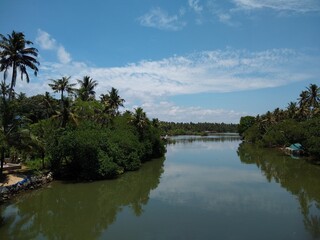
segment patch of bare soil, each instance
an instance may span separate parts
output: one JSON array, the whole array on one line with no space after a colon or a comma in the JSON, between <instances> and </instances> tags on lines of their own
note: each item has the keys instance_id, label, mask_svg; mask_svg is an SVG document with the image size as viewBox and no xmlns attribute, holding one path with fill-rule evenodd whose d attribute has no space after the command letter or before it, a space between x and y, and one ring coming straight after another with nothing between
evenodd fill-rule
<instances>
[{"instance_id":1,"label":"patch of bare soil","mask_svg":"<svg viewBox=\"0 0 320 240\"><path fill-rule=\"evenodd\" d=\"M2 178L0 178L0 186L8 186L13 185L17 183L27 177L26 172L27 174L28 170L25 166L22 166L22 169L12 171L8 172L9 171L4 171L4 174Z\"/></svg>"}]
</instances>

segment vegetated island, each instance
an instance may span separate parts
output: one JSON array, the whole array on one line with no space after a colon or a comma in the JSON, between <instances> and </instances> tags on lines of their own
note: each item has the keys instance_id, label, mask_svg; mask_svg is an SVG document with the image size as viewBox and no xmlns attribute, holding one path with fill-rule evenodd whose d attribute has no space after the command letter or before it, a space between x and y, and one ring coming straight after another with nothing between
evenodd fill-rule
<instances>
[{"instance_id":1,"label":"vegetated island","mask_svg":"<svg viewBox=\"0 0 320 240\"><path fill-rule=\"evenodd\" d=\"M238 131L245 141L258 144L264 147L280 147L283 149L289 148L293 145L302 149L304 154L308 156L310 160L314 163L320 164L320 88L315 84L311 84L304 90L303 90L298 98L298 102L290 102L286 109L277 108L272 112L269 111L263 115L253 116L246 116L241 118Z\"/></svg>"}]
</instances>

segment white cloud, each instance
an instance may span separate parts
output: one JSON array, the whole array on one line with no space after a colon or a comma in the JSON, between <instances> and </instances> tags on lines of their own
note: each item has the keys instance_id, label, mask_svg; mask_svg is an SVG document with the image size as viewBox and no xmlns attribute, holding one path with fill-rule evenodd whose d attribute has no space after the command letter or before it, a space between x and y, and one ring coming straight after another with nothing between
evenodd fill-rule
<instances>
[{"instance_id":1,"label":"white cloud","mask_svg":"<svg viewBox=\"0 0 320 240\"><path fill-rule=\"evenodd\" d=\"M61 63L66 64L70 62L71 61L71 57L69 53L67 52L63 46L59 46L57 52L57 54L58 58Z\"/></svg>"},{"instance_id":2,"label":"white cloud","mask_svg":"<svg viewBox=\"0 0 320 240\"><path fill-rule=\"evenodd\" d=\"M50 36L50 34L40 29L38 29L38 33L36 39L36 43L39 44L40 48L44 50L51 50L56 52L59 62L65 64L69 63L71 61L71 57L70 55L61 44L58 44L56 40Z\"/></svg>"},{"instance_id":3,"label":"white cloud","mask_svg":"<svg viewBox=\"0 0 320 240\"><path fill-rule=\"evenodd\" d=\"M219 21L220 22L230 26L234 26L232 27L238 26L241 24L237 22L232 19L232 14L224 12L217 12L215 13L214 13L217 17Z\"/></svg>"},{"instance_id":4,"label":"white cloud","mask_svg":"<svg viewBox=\"0 0 320 240\"><path fill-rule=\"evenodd\" d=\"M199 4L199 0L188 0L189 7L197 13L199 14L200 13L203 11L203 7Z\"/></svg>"},{"instance_id":5,"label":"white cloud","mask_svg":"<svg viewBox=\"0 0 320 240\"><path fill-rule=\"evenodd\" d=\"M288 11L304 13L307 12L313 12L320 11L320 1L318 0L233 0L234 3L240 8L250 10L267 8L278 11Z\"/></svg>"},{"instance_id":6,"label":"white cloud","mask_svg":"<svg viewBox=\"0 0 320 240\"><path fill-rule=\"evenodd\" d=\"M59 63L47 62L41 62L38 78L43 82L38 83L31 81L31 84L17 85L17 92L22 91L31 94L43 93L51 90L47 87L48 79L60 78L62 76L71 76L74 82L87 74L99 82L96 92L98 97L101 93L105 93L112 87L119 89L120 94L126 101L126 107L131 110L139 105L145 109L149 117L156 117L162 120L173 121L195 121L238 122L239 117L245 114L231 109L216 109L193 106L184 107L176 105L172 102L168 101L169 97L177 95L188 95L192 97L202 93L218 93L260 89L281 86L300 81L317 81L320 74L320 60L317 50L312 53L287 49L274 49L257 52L251 52L244 50L227 49L194 53L186 56L175 56L156 61L149 61L145 60L119 67L93 67L81 62L72 61L67 53Z\"/></svg>"},{"instance_id":7,"label":"white cloud","mask_svg":"<svg viewBox=\"0 0 320 240\"><path fill-rule=\"evenodd\" d=\"M177 31L182 29L186 24L186 23L180 20L178 15L175 15L169 16L167 12L166 12L160 8L155 8L150 11L144 15L138 18L139 21L142 26L157 28L162 30ZM181 17L181 13L180 11L180 15Z\"/></svg>"},{"instance_id":8,"label":"white cloud","mask_svg":"<svg viewBox=\"0 0 320 240\"><path fill-rule=\"evenodd\" d=\"M162 101L163 102L147 102L142 104L142 108L147 112L149 117L153 118L157 118L164 121L187 122L214 122L237 123L241 117L248 114L241 112L237 112L233 110L218 109L214 109L199 107L184 107L176 105L174 103Z\"/></svg>"},{"instance_id":9,"label":"white cloud","mask_svg":"<svg viewBox=\"0 0 320 240\"><path fill-rule=\"evenodd\" d=\"M38 34L36 39L36 43L39 44L40 47L45 50L51 50L55 49L57 44L55 39L52 38L47 32L43 31L40 29L38 29Z\"/></svg>"},{"instance_id":10,"label":"white cloud","mask_svg":"<svg viewBox=\"0 0 320 240\"><path fill-rule=\"evenodd\" d=\"M239 14L246 13L252 15L261 10L270 10L276 13L280 16L288 16L288 14L303 14L315 12L320 12L320 0L234 0L224 1L224 4L217 0L207 0L206 4L206 8L204 8L203 12L209 12L214 18L220 22L229 26L235 27L241 25ZM201 14L204 16L206 14Z\"/></svg>"}]
</instances>

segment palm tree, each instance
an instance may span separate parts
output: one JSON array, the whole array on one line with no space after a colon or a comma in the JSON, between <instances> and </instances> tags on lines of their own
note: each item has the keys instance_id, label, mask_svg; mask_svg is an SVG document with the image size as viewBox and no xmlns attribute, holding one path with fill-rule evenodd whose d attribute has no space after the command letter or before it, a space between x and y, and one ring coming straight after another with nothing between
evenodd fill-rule
<instances>
[{"instance_id":1,"label":"palm tree","mask_svg":"<svg viewBox=\"0 0 320 240\"><path fill-rule=\"evenodd\" d=\"M45 92L45 93L43 97L41 105L45 108L46 116L46 118L48 118L53 114L54 110L54 99L50 96L49 92Z\"/></svg>"},{"instance_id":2,"label":"palm tree","mask_svg":"<svg viewBox=\"0 0 320 240\"><path fill-rule=\"evenodd\" d=\"M264 124L266 128L276 123L276 119L273 113L269 111L267 111L267 113L262 116L262 118L261 122L264 123Z\"/></svg>"},{"instance_id":3,"label":"palm tree","mask_svg":"<svg viewBox=\"0 0 320 240\"><path fill-rule=\"evenodd\" d=\"M74 112L74 108L72 108L72 103L69 101L71 100L67 98L63 100L61 111L56 111L56 114L51 117L54 119L59 119L60 121L60 126L63 128L65 128L68 122L72 122L73 123L76 125L78 125L78 117L76 113Z\"/></svg>"},{"instance_id":4,"label":"palm tree","mask_svg":"<svg viewBox=\"0 0 320 240\"><path fill-rule=\"evenodd\" d=\"M110 115L115 116L119 114L119 107L124 107L123 103L126 101L120 97L118 94L118 90L112 87L111 91L108 91L108 94L101 94L100 98L105 107L105 111L109 113Z\"/></svg>"},{"instance_id":5,"label":"palm tree","mask_svg":"<svg viewBox=\"0 0 320 240\"><path fill-rule=\"evenodd\" d=\"M0 84L0 94L3 101L3 105L6 102L7 96L9 93L10 86L8 85L6 85L6 83L2 81Z\"/></svg>"},{"instance_id":6,"label":"palm tree","mask_svg":"<svg viewBox=\"0 0 320 240\"><path fill-rule=\"evenodd\" d=\"M141 107L137 107L139 108L136 108L131 120L131 121L138 130L138 131L141 137L143 135L144 129L148 124L148 119L146 115L146 114Z\"/></svg>"},{"instance_id":7,"label":"palm tree","mask_svg":"<svg viewBox=\"0 0 320 240\"><path fill-rule=\"evenodd\" d=\"M297 105L297 103L295 102L290 102L287 107L287 114L289 118L295 118L296 115L298 110Z\"/></svg>"},{"instance_id":8,"label":"palm tree","mask_svg":"<svg viewBox=\"0 0 320 240\"><path fill-rule=\"evenodd\" d=\"M309 85L311 86L307 87L306 96L306 101L311 108L313 109L319 106L320 100L320 88L315 84L311 84Z\"/></svg>"},{"instance_id":9,"label":"palm tree","mask_svg":"<svg viewBox=\"0 0 320 240\"><path fill-rule=\"evenodd\" d=\"M88 76L84 76L83 79L84 80L77 80L80 85L80 87L78 91L77 90L79 98L84 101L93 100L95 97L95 93L94 89L98 84L97 82Z\"/></svg>"},{"instance_id":10,"label":"palm tree","mask_svg":"<svg viewBox=\"0 0 320 240\"><path fill-rule=\"evenodd\" d=\"M12 76L9 93L9 101L12 97L13 93L13 88L15 87L18 70L20 71L21 75L21 81L25 75L27 83L28 83L30 79L27 70L28 67L34 71L35 76L37 76L39 62L35 59L38 55L38 49L31 47L26 46L34 44L30 40L25 40L25 35L21 32L17 32L13 31L12 34L7 37L1 34L0 35L1 40L0 41L0 71L4 71L4 81L7 77L9 68L12 68Z\"/></svg>"},{"instance_id":11,"label":"palm tree","mask_svg":"<svg viewBox=\"0 0 320 240\"><path fill-rule=\"evenodd\" d=\"M2 127L0 130L0 142L1 148L0 167L0 177L2 177L3 171L3 167L5 156L5 152L7 144L6 138L8 130L10 113L9 115L8 112L8 107L7 96L9 92L9 85L6 85L4 81L2 81L0 85L0 93L2 102L0 106L1 106L1 112L2 114L1 119L1 123Z\"/></svg>"},{"instance_id":12,"label":"palm tree","mask_svg":"<svg viewBox=\"0 0 320 240\"><path fill-rule=\"evenodd\" d=\"M308 92L306 91L302 91L298 98L299 102L298 116L299 120L303 120L307 119L310 114L309 107L307 100L308 96Z\"/></svg>"},{"instance_id":13,"label":"palm tree","mask_svg":"<svg viewBox=\"0 0 320 240\"><path fill-rule=\"evenodd\" d=\"M71 94L75 92L75 88L73 87L77 84L69 83L69 81L71 77L70 76L68 77L63 77L60 79L55 79L57 80L51 79L52 83L50 84L48 84L52 89L55 93L61 92L61 98L62 104L64 101L64 92L66 92L69 94Z\"/></svg>"},{"instance_id":14,"label":"palm tree","mask_svg":"<svg viewBox=\"0 0 320 240\"><path fill-rule=\"evenodd\" d=\"M305 106L307 102L307 95L308 95L307 91L302 91L300 95L299 96L298 101L299 99L299 107L301 108Z\"/></svg>"},{"instance_id":15,"label":"palm tree","mask_svg":"<svg viewBox=\"0 0 320 240\"><path fill-rule=\"evenodd\" d=\"M281 108L276 108L273 112L272 114L274 118L275 122L281 122L279 121L283 120L284 116L283 110L279 109Z\"/></svg>"}]
</instances>

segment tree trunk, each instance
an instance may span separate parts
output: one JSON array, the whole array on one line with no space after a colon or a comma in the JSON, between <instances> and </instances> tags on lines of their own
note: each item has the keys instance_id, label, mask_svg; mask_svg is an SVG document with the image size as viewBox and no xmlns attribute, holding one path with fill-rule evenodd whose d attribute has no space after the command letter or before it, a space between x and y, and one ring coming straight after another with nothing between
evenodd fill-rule
<instances>
[{"instance_id":1,"label":"tree trunk","mask_svg":"<svg viewBox=\"0 0 320 240\"><path fill-rule=\"evenodd\" d=\"M4 147L1 147L1 162L0 173L0 177L4 176L3 175L3 168L5 157L5 151Z\"/></svg>"},{"instance_id":2,"label":"tree trunk","mask_svg":"<svg viewBox=\"0 0 320 240\"><path fill-rule=\"evenodd\" d=\"M13 99L14 90L13 89L15 85L16 81L17 75L16 63L14 62L12 67L13 67L12 75L11 86L10 84L9 95L9 101Z\"/></svg>"}]
</instances>

